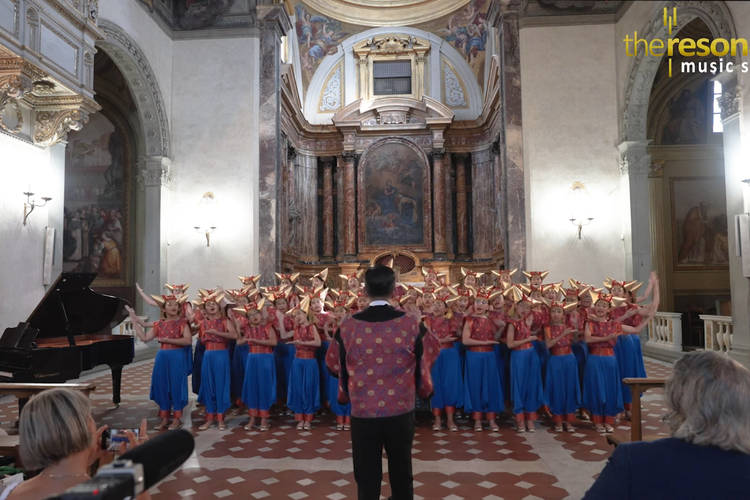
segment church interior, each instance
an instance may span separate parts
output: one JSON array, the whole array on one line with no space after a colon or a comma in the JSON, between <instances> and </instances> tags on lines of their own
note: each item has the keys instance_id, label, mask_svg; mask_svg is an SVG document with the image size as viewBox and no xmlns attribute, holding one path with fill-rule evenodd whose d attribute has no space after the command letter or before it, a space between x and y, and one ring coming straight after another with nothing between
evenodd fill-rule
<instances>
[{"instance_id":1,"label":"church interior","mask_svg":"<svg viewBox=\"0 0 750 500\"><path fill-rule=\"evenodd\" d=\"M750 175L743 103L750 98L747 49L718 55L654 55L648 48L671 39L750 40L750 3L725 1L375 0L0 0L0 333L0 381L96 383L90 398L96 423L129 429L146 417L151 434L159 411L148 394L158 343L139 338L127 313L111 311L99 294L129 303L144 322L158 321L161 311L147 296L169 294L166 284L188 284L191 301L203 290L242 288L238 277L254 276L256 288L278 286L280 275L296 275L301 292L320 274L327 290L347 289L346 278L377 264L391 265L405 285L424 288L426 268L458 286L469 273L480 287L500 286L501 271L514 271L513 282L525 283L524 272L545 272L545 283L601 287L604 280L648 282L655 271L660 304L640 334L647 376L668 378L673 363L688 351L717 350L750 368ZM579 420L574 433L555 433L552 420L539 417L537 432L522 434L501 417L499 432L476 433L469 419L458 418L458 433L431 430L430 402L419 402L413 452L415 497L427 500L582 499L615 448L589 421ZM356 499L350 440L324 408L310 429L298 433L293 415L272 412L270 432L244 430L248 415L227 412L227 429L198 430L205 417L192 391L182 421L195 437L196 451L183 467L150 491L154 499L269 498ZM77 353L34 361L33 369L13 363L22 347L9 331L44 314L43 336L24 350L77 349L72 334L107 334L120 342L97 362ZM0 454L12 455L20 398L0 388ZM660 387L642 394L639 424L644 434L666 436ZM56 311L48 298L62 277L87 293ZM629 436L634 423L621 419L614 430ZM721 62L723 71L700 70Z\"/></svg>"}]
</instances>

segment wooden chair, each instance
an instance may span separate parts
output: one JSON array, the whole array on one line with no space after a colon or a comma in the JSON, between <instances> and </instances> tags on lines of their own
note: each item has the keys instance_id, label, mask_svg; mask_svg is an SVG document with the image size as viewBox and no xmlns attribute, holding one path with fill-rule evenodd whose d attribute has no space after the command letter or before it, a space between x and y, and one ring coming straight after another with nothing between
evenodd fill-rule
<instances>
[{"instance_id":1,"label":"wooden chair","mask_svg":"<svg viewBox=\"0 0 750 500\"><path fill-rule=\"evenodd\" d=\"M624 378L623 383L629 386L632 396L631 423L631 429L630 436L621 433L607 434L607 442L615 447L622 443L640 441L650 441L662 438L664 436L651 435L643 436L642 432L641 409L641 393L650 389L664 387L666 379L662 378Z\"/></svg>"}]
</instances>

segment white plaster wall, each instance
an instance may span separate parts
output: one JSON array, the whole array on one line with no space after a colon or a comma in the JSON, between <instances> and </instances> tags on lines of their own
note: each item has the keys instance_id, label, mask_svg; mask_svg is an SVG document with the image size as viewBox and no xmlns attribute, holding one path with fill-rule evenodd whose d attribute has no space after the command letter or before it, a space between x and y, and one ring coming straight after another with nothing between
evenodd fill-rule
<instances>
[{"instance_id":1,"label":"white plaster wall","mask_svg":"<svg viewBox=\"0 0 750 500\"><path fill-rule=\"evenodd\" d=\"M172 76L173 42L149 15L147 11L134 0L99 0L100 18L111 22L121 27L127 35L135 41L145 56L157 79L164 103L166 115L170 118L172 110Z\"/></svg>"},{"instance_id":2,"label":"white plaster wall","mask_svg":"<svg viewBox=\"0 0 750 500\"><path fill-rule=\"evenodd\" d=\"M236 276L257 273L259 247L257 243L258 218L259 70L259 40L254 38L178 41L174 42L172 134L173 156L168 222L169 239L168 278L170 283L191 283L192 290L220 285L234 289L240 284ZM196 206L206 191L213 192L220 207L216 230L208 248L204 237L194 231Z\"/></svg>"},{"instance_id":3,"label":"white plaster wall","mask_svg":"<svg viewBox=\"0 0 750 500\"><path fill-rule=\"evenodd\" d=\"M738 79L738 83L742 88L742 97L741 114L740 131L742 135L742 150L745 157L742 159L746 166L750 157L750 137L748 137L747 124L750 119L750 73L742 73L737 73ZM731 13L734 26L737 32L735 37L750 40L750 2L726 2ZM745 189L745 212L750 211L750 191ZM740 62L748 62L750 67L750 55L746 56L740 56ZM746 168L742 175L746 178L750 177L750 168Z\"/></svg>"},{"instance_id":4,"label":"white plaster wall","mask_svg":"<svg viewBox=\"0 0 750 500\"><path fill-rule=\"evenodd\" d=\"M551 270L547 282L556 282L571 277L596 285L606 276L622 279L625 272L625 254L621 236L623 229L623 211L616 144L617 135L616 62L614 39L615 26L606 25L536 28L522 28L520 35L524 136L524 156L527 196L527 208L528 268L532 270ZM578 239L576 229L569 220L566 198L574 180L585 184L596 206L594 222L583 229L583 239Z\"/></svg>"},{"instance_id":5,"label":"white plaster wall","mask_svg":"<svg viewBox=\"0 0 750 500\"><path fill-rule=\"evenodd\" d=\"M62 222L62 200L63 186L59 185L60 171L65 165L58 162L51 166L49 148L40 149L0 133L0 176L2 180L0 184L0 299L0 334L5 329L26 320L46 292L43 283L43 260L46 228L51 217ZM26 198L22 193L30 190L35 193L39 202L44 195L54 199L44 207L35 209L28 219L27 226L23 225L23 204ZM58 239L61 247L62 228L58 228Z\"/></svg>"}]
</instances>

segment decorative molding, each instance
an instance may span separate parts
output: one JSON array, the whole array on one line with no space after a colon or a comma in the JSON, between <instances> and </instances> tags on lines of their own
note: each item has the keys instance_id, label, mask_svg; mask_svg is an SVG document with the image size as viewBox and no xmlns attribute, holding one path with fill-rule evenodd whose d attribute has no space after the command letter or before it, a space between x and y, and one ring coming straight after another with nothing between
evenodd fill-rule
<instances>
[{"instance_id":1,"label":"decorative molding","mask_svg":"<svg viewBox=\"0 0 750 500\"><path fill-rule=\"evenodd\" d=\"M647 132L647 111L653 82L661 57L644 57L646 51L641 51L631 60L628 76L623 95L623 102L620 114L620 135L622 141L645 139ZM731 14L725 2L713 1L669 1L664 6L670 13L675 6L678 11L676 27L671 28L678 32L683 27L697 17L704 21L715 38L733 39L736 33ZM643 38L650 44L651 40L659 39L666 43L668 37L667 28L664 24L662 9L659 9L642 29L638 29L639 39ZM726 55L725 60L737 63L738 56Z\"/></svg>"},{"instance_id":2,"label":"decorative molding","mask_svg":"<svg viewBox=\"0 0 750 500\"><path fill-rule=\"evenodd\" d=\"M466 100L463 86L460 80L455 74L451 65L444 59L442 61L443 66L444 86L444 103L451 107L465 108L469 106Z\"/></svg>"},{"instance_id":3,"label":"decorative molding","mask_svg":"<svg viewBox=\"0 0 750 500\"><path fill-rule=\"evenodd\" d=\"M343 101L343 94L342 90L343 86L343 80L342 76L343 72L343 64L339 64L332 74L330 76L323 92L320 98L319 111L323 112L330 111L337 111L342 107Z\"/></svg>"},{"instance_id":4,"label":"decorative molding","mask_svg":"<svg viewBox=\"0 0 750 500\"><path fill-rule=\"evenodd\" d=\"M23 126L23 116L19 105L17 100L13 98L4 99L2 93L0 93L0 127L7 132L15 135L20 132ZM12 104L15 109L17 121L16 126L12 128L9 127L4 123L3 116L5 109L8 104Z\"/></svg>"},{"instance_id":5,"label":"decorative molding","mask_svg":"<svg viewBox=\"0 0 750 500\"><path fill-rule=\"evenodd\" d=\"M442 148L434 147L432 151L433 160L443 160L445 156L446 152L446 148Z\"/></svg>"},{"instance_id":6,"label":"decorative molding","mask_svg":"<svg viewBox=\"0 0 750 500\"><path fill-rule=\"evenodd\" d=\"M35 116L34 142L39 145L44 146L51 146L63 140L68 132L72 130L78 131L82 129L83 125L88 122L89 114L77 109L53 110L52 111L42 110L36 111Z\"/></svg>"},{"instance_id":7,"label":"decorative molding","mask_svg":"<svg viewBox=\"0 0 750 500\"><path fill-rule=\"evenodd\" d=\"M721 96L717 98L717 101L721 111L721 119L724 120L740 112L742 90L740 86L736 86L732 89L724 90Z\"/></svg>"},{"instance_id":8,"label":"decorative molding","mask_svg":"<svg viewBox=\"0 0 750 500\"><path fill-rule=\"evenodd\" d=\"M357 155L356 151L352 150L345 150L341 153L343 157L346 162L355 161L357 156Z\"/></svg>"},{"instance_id":9,"label":"decorative molding","mask_svg":"<svg viewBox=\"0 0 750 500\"><path fill-rule=\"evenodd\" d=\"M159 169L140 168L139 176L143 183L144 187L154 187L159 186L168 187L171 179L171 175L169 167L163 164Z\"/></svg>"},{"instance_id":10,"label":"decorative molding","mask_svg":"<svg viewBox=\"0 0 750 500\"><path fill-rule=\"evenodd\" d=\"M147 155L170 157L170 137L168 120L157 80L143 52L133 40L119 26L104 19L99 20L100 27L107 35L107 39L98 45L109 55L123 74L126 80L130 82L130 88L136 102L144 132L146 148ZM135 80L144 84L138 87L133 84Z\"/></svg>"},{"instance_id":11,"label":"decorative molding","mask_svg":"<svg viewBox=\"0 0 750 500\"><path fill-rule=\"evenodd\" d=\"M649 171L648 178L663 178L663 171L666 161L664 160L658 160L656 161L652 161L649 167Z\"/></svg>"}]
</instances>

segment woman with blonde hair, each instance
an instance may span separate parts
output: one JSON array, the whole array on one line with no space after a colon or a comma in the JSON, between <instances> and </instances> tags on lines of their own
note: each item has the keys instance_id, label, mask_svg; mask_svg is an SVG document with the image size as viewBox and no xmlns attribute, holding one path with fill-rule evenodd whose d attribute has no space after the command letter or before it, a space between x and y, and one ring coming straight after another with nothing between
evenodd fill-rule
<instances>
[{"instance_id":1,"label":"woman with blonde hair","mask_svg":"<svg viewBox=\"0 0 750 500\"><path fill-rule=\"evenodd\" d=\"M97 429L92 417L89 399L80 392L66 389L51 389L31 398L19 417L19 451L24 467L28 470L41 472L35 477L3 491L0 495L1 500L43 500L60 494L72 487L85 482L89 479L89 467L108 451L101 449L101 437L107 426ZM131 447L146 441L146 419L141 426L139 439L131 431L126 433ZM147 491L138 496L138 500L147 500L151 498Z\"/></svg>"},{"instance_id":2,"label":"woman with blonde hair","mask_svg":"<svg viewBox=\"0 0 750 500\"><path fill-rule=\"evenodd\" d=\"M695 351L685 355L675 363L673 374L667 381L663 397L669 409L664 419L671 431L671 437L650 442L636 442L618 446L584 500L652 500L671 498L683 500L714 499L750 499L750 371L727 356L713 351Z\"/></svg>"}]
</instances>

